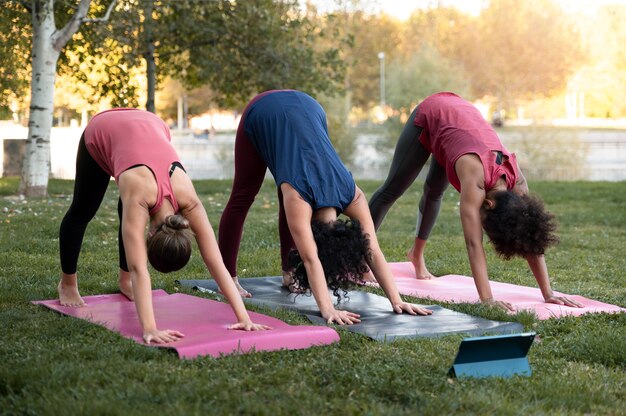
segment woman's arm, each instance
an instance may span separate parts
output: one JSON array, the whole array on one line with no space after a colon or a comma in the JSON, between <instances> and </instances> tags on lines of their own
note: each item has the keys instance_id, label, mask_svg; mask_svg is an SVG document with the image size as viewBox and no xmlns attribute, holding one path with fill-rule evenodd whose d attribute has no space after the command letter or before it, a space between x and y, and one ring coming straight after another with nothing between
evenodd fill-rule
<instances>
[{"instance_id":1,"label":"woman's arm","mask_svg":"<svg viewBox=\"0 0 626 416\"><path fill-rule=\"evenodd\" d=\"M154 342L159 343L174 341L185 335L175 330L158 330L153 310L151 281L147 266L147 255L145 239L145 228L149 219L148 207L130 192L124 193L120 184L120 193L123 203L122 234L132 286L132 290L136 308L143 331L143 338L146 343Z\"/></svg>"},{"instance_id":2,"label":"woman's arm","mask_svg":"<svg viewBox=\"0 0 626 416\"><path fill-rule=\"evenodd\" d=\"M516 182L512 190L515 193L519 195L527 195L529 191L529 190L525 177L522 172L518 165L518 177Z\"/></svg>"},{"instance_id":3,"label":"woman's arm","mask_svg":"<svg viewBox=\"0 0 626 416\"><path fill-rule=\"evenodd\" d=\"M461 184L460 203L460 213L462 226L472 274L481 301L485 303L494 304L506 310L514 310L511 304L503 301L495 301L491 291L487 269L486 256L483 245L483 230L480 215L481 207L485 201L484 176L482 164L475 155L463 155L456 163L455 168Z\"/></svg>"},{"instance_id":4,"label":"woman's arm","mask_svg":"<svg viewBox=\"0 0 626 416\"><path fill-rule=\"evenodd\" d=\"M289 229L307 273L310 287L321 314L329 323L335 322L339 324L351 324L360 322L359 315L354 313L335 309L329 293L323 268L319 259L316 245L311 227L312 208L289 184L283 183L281 187L285 212Z\"/></svg>"},{"instance_id":5,"label":"woman's arm","mask_svg":"<svg viewBox=\"0 0 626 416\"><path fill-rule=\"evenodd\" d=\"M553 303L573 307L583 307L585 306L576 301L566 297L554 296L551 287L547 266L543 255L530 255L525 257L530 269L534 276L537 282L546 303ZM530 192L525 178L520 168L518 166L518 178L512 191L519 195L526 195Z\"/></svg>"},{"instance_id":6,"label":"woman's arm","mask_svg":"<svg viewBox=\"0 0 626 416\"><path fill-rule=\"evenodd\" d=\"M371 258L368 265L392 305L394 312L399 313L406 312L413 315L429 315L433 311L403 301L396 286L394 278L390 268L378 243L374 225L364 193L356 186L355 197L351 204L345 209L345 214L354 220L358 220L362 228L364 233L368 235L371 254Z\"/></svg>"},{"instance_id":7,"label":"woman's arm","mask_svg":"<svg viewBox=\"0 0 626 416\"><path fill-rule=\"evenodd\" d=\"M585 307L582 304L574 300L564 296L555 296L552 290L545 258L543 255L530 255L525 258L537 282L546 303L551 303L573 307Z\"/></svg>"},{"instance_id":8,"label":"woman's arm","mask_svg":"<svg viewBox=\"0 0 626 416\"><path fill-rule=\"evenodd\" d=\"M180 213L188 220L195 237L202 258L209 272L216 281L223 295L232 308L239 323L231 325L230 329L255 330L271 329L267 326L253 323L250 318L237 287L225 266L212 228L203 205L199 199L191 182L186 175L182 174L186 180L180 180L184 185L184 191L179 188L176 194L180 207Z\"/></svg>"}]
</instances>

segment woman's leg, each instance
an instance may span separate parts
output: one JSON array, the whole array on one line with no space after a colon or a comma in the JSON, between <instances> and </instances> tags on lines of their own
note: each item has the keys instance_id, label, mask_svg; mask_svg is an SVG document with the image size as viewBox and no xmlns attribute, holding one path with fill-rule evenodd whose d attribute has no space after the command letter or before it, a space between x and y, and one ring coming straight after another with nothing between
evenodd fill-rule
<instances>
[{"instance_id":1,"label":"woman's leg","mask_svg":"<svg viewBox=\"0 0 626 416\"><path fill-rule=\"evenodd\" d=\"M121 198L118 198L118 203L117 207L119 223L118 232L118 243L119 261L119 265L120 269L127 272L129 271L128 267L127 262L123 240L122 235L122 224L123 210L123 206Z\"/></svg>"},{"instance_id":2,"label":"woman's leg","mask_svg":"<svg viewBox=\"0 0 626 416\"><path fill-rule=\"evenodd\" d=\"M77 264L84 235L87 225L95 215L102 201L111 178L95 161L87 151L83 137L81 137L77 153L76 172L73 200L61 223L59 235L60 255L62 274L62 278L59 284L59 293L61 303L68 306L78 306L84 304L78 292L76 281Z\"/></svg>"},{"instance_id":3,"label":"woman's leg","mask_svg":"<svg viewBox=\"0 0 626 416\"><path fill-rule=\"evenodd\" d=\"M417 109L417 106L410 116L398 140L389 172L384 184L375 192L369 202L369 206L376 230L378 229L388 211L393 204L406 190L413 182L420 172L430 155L430 154L418 140L423 128L414 125L414 120Z\"/></svg>"},{"instance_id":4,"label":"woman's leg","mask_svg":"<svg viewBox=\"0 0 626 416\"><path fill-rule=\"evenodd\" d=\"M265 162L255 149L244 130L242 120L239 126L235 142L235 171L233 185L230 197L221 217L218 233L218 245L225 264L232 277L237 278L237 258L243 231L244 222L250 207L259 191L264 179L267 166Z\"/></svg>"},{"instance_id":5,"label":"woman's leg","mask_svg":"<svg viewBox=\"0 0 626 416\"><path fill-rule=\"evenodd\" d=\"M119 221L118 234L118 241L119 263L120 270L119 277L119 285L121 293L131 300L134 300L131 277L127 263L122 233L123 205L121 198L118 198L118 204L117 208Z\"/></svg>"},{"instance_id":6,"label":"woman's leg","mask_svg":"<svg viewBox=\"0 0 626 416\"><path fill-rule=\"evenodd\" d=\"M449 184L445 170L436 160L432 159L430 168L424 186L424 191L419 203L418 218L416 228L416 235L413 247L407 252L407 256L414 266L416 278L421 279L429 279L434 277L425 266L424 253L426 242L435 223L439 212L443 195Z\"/></svg>"},{"instance_id":7,"label":"woman's leg","mask_svg":"<svg viewBox=\"0 0 626 416\"><path fill-rule=\"evenodd\" d=\"M419 204L418 219L416 227L416 237L427 240L433 228L440 210L442 198L449 183L445 169L434 159L431 162L430 169L424 184L424 191Z\"/></svg>"}]
</instances>

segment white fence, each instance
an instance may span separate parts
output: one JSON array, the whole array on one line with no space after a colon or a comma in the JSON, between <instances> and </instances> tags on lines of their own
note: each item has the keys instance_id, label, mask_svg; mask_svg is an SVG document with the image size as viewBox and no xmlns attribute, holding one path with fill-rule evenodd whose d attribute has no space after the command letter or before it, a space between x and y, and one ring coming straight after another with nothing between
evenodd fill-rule
<instances>
[{"instance_id":1,"label":"white fence","mask_svg":"<svg viewBox=\"0 0 626 416\"><path fill-rule=\"evenodd\" d=\"M626 130L582 130L576 134L576 148L572 148L574 141L569 134L565 137L547 133L539 139L527 140L524 129L500 133L502 139L509 150L517 153L520 163L525 160L525 173L530 177L536 179L618 181L626 180ZM232 178L234 173L234 133L220 133L209 136L197 136L191 131L176 131L172 131L173 143L179 154L182 162L192 179L225 179ZM349 167L356 179L384 179L388 171L392 149L382 154L376 147L378 139L376 135L362 135L357 138L354 161ZM52 128L51 141L51 174L53 178L73 179L75 174L75 161L77 145L83 130L77 127ZM0 175L4 175L4 167L9 166L15 167L21 163L21 155L16 153L4 153L5 141L21 141L26 138L27 128L6 124L0 127ZM575 155L577 151L583 153L580 163L567 164L568 154ZM17 174L13 171L6 174Z\"/></svg>"}]
</instances>

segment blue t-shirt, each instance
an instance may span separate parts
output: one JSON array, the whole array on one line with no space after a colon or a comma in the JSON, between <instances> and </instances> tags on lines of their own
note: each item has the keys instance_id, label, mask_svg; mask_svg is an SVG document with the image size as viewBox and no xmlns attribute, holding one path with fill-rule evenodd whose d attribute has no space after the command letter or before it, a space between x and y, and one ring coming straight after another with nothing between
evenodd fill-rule
<instances>
[{"instance_id":1,"label":"blue t-shirt","mask_svg":"<svg viewBox=\"0 0 626 416\"><path fill-rule=\"evenodd\" d=\"M278 187L283 183L289 183L314 210L325 207L335 207L341 212L353 201L355 193L355 183L351 174L343 164L332 145L328 134L325 111L311 96L301 92L290 90L280 90L266 94L250 105L244 115L244 129L249 138L269 168Z\"/></svg>"}]
</instances>

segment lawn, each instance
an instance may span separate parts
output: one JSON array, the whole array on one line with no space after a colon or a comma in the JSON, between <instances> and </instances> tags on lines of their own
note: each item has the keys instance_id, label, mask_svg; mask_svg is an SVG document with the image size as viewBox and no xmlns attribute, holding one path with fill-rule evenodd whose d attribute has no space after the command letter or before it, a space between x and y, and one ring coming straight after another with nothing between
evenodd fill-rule
<instances>
[{"instance_id":1,"label":"lawn","mask_svg":"<svg viewBox=\"0 0 626 416\"><path fill-rule=\"evenodd\" d=\"M463 336L380 343L338 328L342 340L335 345L308 349L180 361L171 351L142 346L82 320L64 317L28 302L55 297L58 278L58 226L71 200L72 182L52 180L47 199L21 200L13 195L18 187L16 178L1 178L0 187L0 414L66 415L99 414L385 414L437 415L457 413L482 414L623 414L626 402L626 314L613 315L599 314L539 321L527 313L511 316L481 305L447 305L443 306L491 319L519 321L539 336L528 355L534 374L529 378L462 380L451 379L446 375ZM529 184L559 219L561 243L547 254L554 289L626 307L626 183L540 182ZM86 295L117 292L117 241L116 188L112 185L101 209L88 228L79 265L81 294ZM276 194L272 183L266 182L248 217L239 262L241 278L279 274ZM449 189L427 251L430 270L437 275L470 273L458 216L458 194ZM416 183L392 208L378 235L388 261L402 261L413 237L420 183ZM487 248L491 280L534 286L534 279L522 260L501 261ZM195 184L215 228L228 196L230 181L199 181ZM183 271L167 275L153 272L153 287L203 296L175 285L174 279L208 277L197 253ZM294 324L309 324L296 314L255 309ZM369 197L379 182L360 182Z\"/></svg>"}]
</instances>

